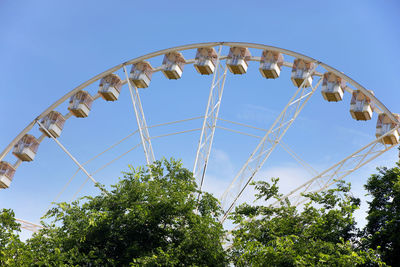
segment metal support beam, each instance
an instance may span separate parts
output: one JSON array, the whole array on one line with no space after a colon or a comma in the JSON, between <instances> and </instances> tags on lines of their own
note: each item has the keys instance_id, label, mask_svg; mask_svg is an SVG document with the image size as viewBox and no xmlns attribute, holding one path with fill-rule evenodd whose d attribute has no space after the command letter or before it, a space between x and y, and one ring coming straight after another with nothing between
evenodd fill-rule
<instances>
[{"instance_id":1,"label":"metal support beam","mask_svg":"<svg viewBox=\"0 0 400 267\"><path fill-rule=\"evenodd\" d=\"M318 173L316 170L311 167L311 165L306 162L297 154L286 144L281 140L278 144L291 156L307 171L312 175L317 175ZM219 126L215 126L217 128L232 132L260 139L263 137L261 136L260 136L228 128ZM218 120L224 121L233 124L239 125L245 127L259 130L264 132L268 132L268 130L256 127L242 123L237 122L218 118ZM271 139L270 142L272 142Z\"/></svg>"},{"instance_id":2,"label":"metal support beam","mask_svg":"<svg viewBox=\"0 0 400 267\"><path fill-rule=\"evenodd\" d=\"M129 79L129 76L125 66L123 68L129 88L130 93L133 106L135 113L141 140L145 155L147 165L151 165L155 160L155 159L148 129L146 122L137 87L132 85Z\"/></svg>"},{"instance_id":3,"label":"metal support beam","mask_svg":"<svg viewBox=\"0 0 400 267\"><path fill-rule=\"evenodd\" d=\"M43 226L32 223L24 220L18 219L16 217L15 221L19 223L21 225L20 228L31 231L32 232L37 232L41 229L43 229Z\"/></svg>"},{"instance_id":4,"label":"metal support beam","mask_svg":"<svg viewBox=\"0 0 400 267\"><path fill-rule=\"evenodd\" d=\"M398 126L391 131L363 147L339 162L335 164L326 170L320 173L302 185L298 187L282 197L281 200L288 198L293 205L299 205L307 200L303 196L303 194L313 192L321 192L333 184L343 179L358 169L392 148L397 145L391 145L383 144L382 141L385 136L390 134L397 130L400 127ZM272 204L275 205L279 205L279 200Z\"/></svg>"},{"instance_id":5,"label":"metal support beam","mask_svg":"<svg viewBox=\"0 0 400 267\"><path fill-rule=\"evenodd\" d=\"M322 81L321 77L314 87L311 86L309 90L305 87L307 78L313 74L319 63L317 62L290 100L268 131L261 140L246 162L232 181L230 185L221 197L221 203L223 208L227 207L224 214L221 219L221 222L224 222L230 212L234 207L238 199L268 158L279 143L281 139L297 117L317 88ZM271 134L273 138L269 138ZM245 182L243 186L241 185Z\"/></svg>"},{"instance_id":6,"label":"metal support beam","mask_svg":"<svg viewBox=\"0 0 400 267\"><path fill-rule=\"evenodd\" d=\"M201 190L203 184L213 141L220 106L225 82L227 71L227 65L223 66L220 63L220 58L222 49L222 45L220 45L218 51L218 55L216 64L216 68L214 72L207 106L205 114L202 128L199 141L194 165L193 169L193 173L200 190Z\"/></svg>"},{"instance_id":7,"label":"metal support beam","mask_svg":"<svg viewBox=\"0 0 400 267\"><path fill-rule=\"evenodd\" d=\"M98 186L98 183L89 173L77 160L59 141L41 124L39 120L37 120L36 123L50 136L65 153L72 159L75 163L87 176L95 185L95 186L99 188L103 193L108 194L108 192L104 189L102 187Z\"/></svg>"},{"instance_id":8,"label":"metal support beam","mask_svg":"<svg viewBox=\"0 0 400 267\"><path fill-rule=\"evenodd\" d=\"M280 206L280 202L287 198L293 205L300 205L308 200L301 194L312 193L310 192L317 193L323 191L335 183L343 179L347 176L392 148L393 148L397 145L386 145L381 142L384 137L399 129L400 125L397 126L397 127L358 150L341 161L335 164L326 170L320 173L302 185L293 190L289 193L283 196L277 201L273 202L271 206L278 207ZM239 225L228 232L226 236L231 235L232 231L238 229ZM255 218L248 218L247 222L251 221Z\"/></svg>"}]
</instances>

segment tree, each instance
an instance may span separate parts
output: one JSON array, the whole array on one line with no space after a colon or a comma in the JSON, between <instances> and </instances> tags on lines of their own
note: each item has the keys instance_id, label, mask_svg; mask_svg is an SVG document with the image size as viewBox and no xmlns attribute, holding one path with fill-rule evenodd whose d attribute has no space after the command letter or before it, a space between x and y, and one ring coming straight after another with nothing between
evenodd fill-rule
<instances>
[{"instance_id":1,"label":"tree","mask_svg":"<svg viewBox=\"0 0 400 267\"><path fill-rule=\"evenodd\" d=\"M246 204L240 205L230 217L235 223L241 225L238 230L233 231L233 243L229 253L235 265L241 266L325 266L384 265L378 257L376 251L370 250L361 250L356 237L357 229L353 214L360 204L360 200L349 195L350 186L339 182L337 188L318 193L311 193L304 196L308 199L301 211L287 200L280 201L280 207L266 206L253 206ZM272 179L272 184L265 182L258 182L254 184L258 191L257 198L265 201L280 199L282 195L278 193L279 189L277 185L278 179Z\"/></svg>"},{"instance_id":2,"label":"tree","mask_svg":"<svg viewBox=\"0 0 400 267\"><path fill-rule=\"evenodd\" d=\"M24 243L20 241L18 234L20 230L20 225L15 221L14 212L8 209L2 209L0 212L0 266L17 265L17 258L23 248Z\"/></svg>"},{"instance_id":3,"label":"tree","mask_svg":"<svg viewBox=\"0 0 400 267\"><path fill-rule=\"evenodd\" d=\"M66 203L61 203L49 211L45 218L53 220L45 228L26 242L26 248L19 258L34 265L43 266L177 266L222 266L226 264L226 254L221 244L224 233L223 226L216 220L221 213L217 200L208 193L204 193L198 202L198 196L199 192L191 172L183 168L181 162L164 160L155 162L150 168L138 168L124 174L124 178L117 183L108 194L104 193L98 196L85 198L70 204Z\"/></svg>"},{"instance_id":4,"label":"tree","mask_svg":"<svg viewBox=\"0 0 400 267\"><path fill-rule=\"evenodd\" d=\"M366 242L366 246L374 249L378 249L382 255L384 261L388 264L394 266L400 266L400 173L399 162L396 167L390 169L386 168L378 168L378 174L373 174L369 179L365 187L372 199L369 203L369 207L367 219L367 224L365 228Z\"/></svg>"}]
</instances>

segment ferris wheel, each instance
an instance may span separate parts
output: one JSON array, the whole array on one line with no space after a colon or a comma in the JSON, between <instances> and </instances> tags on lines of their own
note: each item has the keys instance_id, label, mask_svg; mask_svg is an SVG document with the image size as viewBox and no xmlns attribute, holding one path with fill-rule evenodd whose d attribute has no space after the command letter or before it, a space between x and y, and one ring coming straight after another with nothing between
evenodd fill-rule
<instances>
[{"instance_id":1,"label":"ferris wheel","mask_svg":"<svg viewBox=\"0 0 400 267\"><path fill-rule=\"evenodd\" d=\"M339 102L344 100L344 95L349 94L352 100L348 104L349 116L355 121L371 121L376 127L374 139L353 152L343 156L339 161L333 162L324 171L314 171L312 177L283 196L298 206L304 199L301 193L322 191L355 171L397 145L399 141L400 116L392 113L374 94L346 75L322 62L301 54L281 48L261 44L230 42L214 42L185 45L162 50L132 59L109 69L88 80L69 92L52 104L23 129L9 144L0 155L0 189L6 189L12 186L12 180L19 178L16 171L22 163L34 160L39 146L44 140L51 139L66 153L77 166L85 175L87 180L97 184L94 174L118 160L123 154L107 163L98 170L90 172L85 168L86 163L79 162L75 156L58 140L68 119L89 117L94 101L117 102L124 86L129 92L138 129L89 160L93 160L126 139L136 135L139 143L126 153L141 146L144 153L145 163L150 164L156 160L157 150L152 141L156 138L191 132L199 132L193 153L194 157L193 174L201 190L208 181L206 174L211 158L210 156L215 139L216 130L226 130L251 136L251 134L220 126L221 122L261 130L262 134L258 137L256 146L249 148L250 155L243 163L239 170L219 197L224 213L220 220L224 222L259 171L278 146L282 147L298 162L305 168L309 168L302 158L287 146L282 139L316 91L320 91L322 99L327 102ZM220 117L219 112L223 102L223 94L225 83L229 73L240 76L246 76L250 65L256 65L265 83L277 79L288 69L290 73L291 89L292 95L272 124L260 129L254 126ZM205 113L193 118L183 118L179 121L167 122L157 125L148 125L140 96L142 87L151 89L151 81L158 78L155 74L160 71L165 75L164 80L179 80L188 69L191 64L199 75L212 77ZM169 124L176 124L193 120L199 121L199 127L157 136L150 136L151 128ZM18 218L22 228L36 232L41 226ZM6 161L4 157L12 155L16 157L16 162ZM36 128L40 130L41 135L35 137L31 131ZM98 83L96 91L92 92L91 85ZM66 103L68 110L60 110ZM376 123L373 119L373 113L377 114Z\"/></svg>"}]
</instances>

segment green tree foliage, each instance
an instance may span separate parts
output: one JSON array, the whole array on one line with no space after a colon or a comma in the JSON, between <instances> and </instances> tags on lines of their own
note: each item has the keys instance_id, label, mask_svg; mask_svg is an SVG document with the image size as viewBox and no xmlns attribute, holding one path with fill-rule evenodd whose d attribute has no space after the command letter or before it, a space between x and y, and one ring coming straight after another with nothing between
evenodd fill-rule
<instances>
[{"instance_id":1,"label":"green tree foliage","mask_svg":"<svg viewBox=\"0 0 400 267\"><path fill-rule=\"evenodd\" d=\"M399 261L400 168L379 169L379 174L372 175L366 187L372 197L364 239L360 239L353 214L360 204L360 200L351 196L349 185L339 182L337 188L318 193L304 195L307 200L300 210L287 200L280 201L280 206L241 204L230 217L240 227L233 232L233 245L226 253L221 244L225 233L218 219L222 212L215 198L205 192L198 201L198 190L192 174L178 162L162 160L147 168L131 169L109 192L93 197L87 197L69 204L61 203L47 213L46 217L49 222L44 228L25 242L21 242L18 235L19 227L11 210L0 210L0 266L11 266L227 266L229 261L237 266L386 266L380 259L380 251L387 263L396 266ZM257 198L265 203L280 199L278 179L272 179L272 183L259 182L254 185L258 191Z\"/></svg>"},{"instance_id":2,"label":"green tree foliage","mask_svg":"<svg viewBox=\"0 0 400 267\"><path fill-rule=\"evenodd\" d=\"M146 168L131 169L109 193L93 197L88 197L70 204L62 203L48 212L47 218L53 220L45 228L26 242L23 255L18 255L19 263L23 265L51 266L226 266L226 254L221 244L224 231L217 218L221 213L217 200L209 194L203 192L201 200L197 201L198 191L192 173L182 167L180 162L163 160L155 163L150 170ZM11 231L16 226L10 223ZM7 240L9 236L0 240Z\"/></svg>"},{"instance_id":3,"label":"green tree foliage","mask_svg":"<svg viewBox=\"0 0 400 267\"><path fill-rule=\"evenodd\" d=\"M240 205L230 217L237 224L241 227L233 232L233 244L230 250L231 260L238 266L369 266L384 266L374 250L361 250L356 239L357 228L353 215L354 211L359 207L360 201L349 194L350 186L340 182L337 188L318 193L306 194L307 201L301 211L287 200L280 202L280 207L264 206L253 206L246 204ZM255 186L259 193L256 198L266 201L278 200L281 196L278 192L277 179L272 179L272 184L265 182L257 182Z\"/></svg>"},{"instance_id":4,"label":"green tree foliage","mask_svg":"<svg viewBox=\"0 0 400 267\"><path fill-rule=\"evenodd\" d=\"M374 249L378 249L382 255L384 261L388 264L394 266L400 266L400 173L399 162L396 167L390 169L386 168L378 168L378 174L373 174L369 179L365 187L372 197L372 201L369 203L369 207L367 219L368 222L365 228L366 240L366 246Z\"/></svg>"},{"instance_id":5,"label":"green tree foliage","mask_svg":"<svg viewBox=\"0 0 400 267\"><path fill-rule=\"evenodd\" d=\"M19 230L20 225L15 222L14 212L8 209L2 209L0 212L0 266L14 265L18 265L18 262L16 258L21 252L24 246L23 242L21 242L17 233Z\"/></svg>"}]
</instances>

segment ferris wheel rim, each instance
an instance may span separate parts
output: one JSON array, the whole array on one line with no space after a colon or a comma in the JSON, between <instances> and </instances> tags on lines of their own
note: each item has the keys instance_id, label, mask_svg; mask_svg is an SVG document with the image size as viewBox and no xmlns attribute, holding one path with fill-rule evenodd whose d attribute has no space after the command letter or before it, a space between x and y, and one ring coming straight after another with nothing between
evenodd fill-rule
<instances>
[{"instance_id":1,"label":"ferris wheel rim","mask_svg":"<svg viewBox=\"0 0 400 267\"><path fill-rule=\"evenodd\" d=\"M39 120L43 118L48 114L70 98L70 97L104 77L121 69L125 69L125 66L130 65L175 51L183 51L201 48L222 47L239 47L263 50L267 50L280 53L299 59L316 63L328 72L331 72L344 80L350 84L356 89L361 91L365 95L370 98L373 103L378 106L378 110L374 110L377 114L385 113L399 127L400 123L392 113L380 100L364 87L348 76L334 68L313 58L300 53L278 47L254 43L236 42L208 42L204 43L198 43L178 46L160 50L137 57L119 64L101 73L94 76L70 91L52 104L38 116L20 132L0 155L0 162L9 153L14 145L26 134L30 131ZM258 57L253 57L250 61L260 61ZM347 91L352 93L353 88L344 89ZM193 63L193 60L187 60L186 64ZM317 76L321 76L321 74L316 74ZM288 67L289 63L284 66ZM224 59L227 57L220 57Z\"/></svg>"},{"instance_id":2,"label":"ferris wheel rim","mask_svg":"<svg viewBox=\"0 0 400 267\"><path fill-rule=\"evenodd\" d=\"M297 52L279 47L255 43L239 42L207 42L203 43L197 43L178 46L160 50L134 58L119 64L101 73L94 76L90 79L82 83L57 100L40 114L21 131L2 152L0 155L0 162L7 155L18 141L33 128L37 121L43 118L52 111L67 100L76 93L87 87L105 76L125 67L125 66L130 65L159 56L160 56L173 51L183 51L193 49L218 46L235 47L241 47L257 49L269 50L312 62L316 62L326 70L333 73L355 87L356 89L361 91L365 95L370 98L373 103L380 108L381 113L385 113L390 119L399 125L400 123L390 110L373 94L363 86L345 74L334 68L324 63L313 58Z\"/></svg>"},{"instance_id":3,"label":"ferris wheel rim","mask_svg":"<svg viewBox=\"0 0 400 267\"><path fill-rule=\"evenodd\" d=\"M305 55L294 51L273 46L255 43L239 42L206 42L204 43L197 43L173 47L160 50L137 57L119 64L101 73L96 75L73 89L56 101L46 109L22 130L2 152L0 155L0 162L7 155L15 144L27 133L31 130L37 121L41 119L68 99L77 92L99 80L103 77L116 71L126 66L174 51L181 51L205 47L214 47L219 45L231 47L242 47L258 49L267 49L285 54L297 58L303 59L309 61L317 62L320 66L345 80L368 97L380 108L382 112L389 116L390 119L395 122L400 123L389 109L376 97L372 94L363 86L345 74L327 64Z\"/></svg>"}]
</instances>

